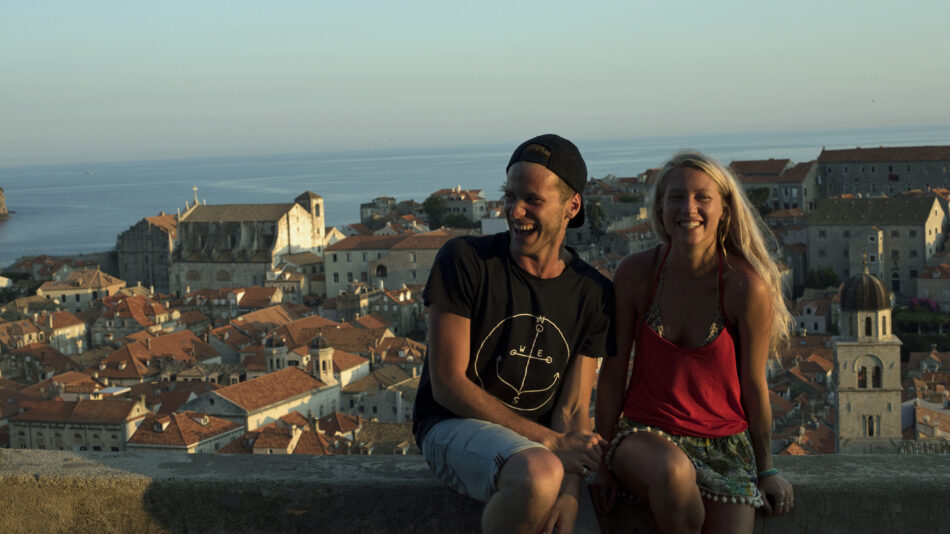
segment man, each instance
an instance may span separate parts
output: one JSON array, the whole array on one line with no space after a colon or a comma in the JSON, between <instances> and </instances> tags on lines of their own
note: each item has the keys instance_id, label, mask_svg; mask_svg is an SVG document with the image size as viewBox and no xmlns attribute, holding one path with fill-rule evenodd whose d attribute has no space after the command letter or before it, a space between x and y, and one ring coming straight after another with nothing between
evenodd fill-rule
<instances>
[{"instance_id":1,"label":"man","mask_svg":"<svg viewBox=\"0 0 950 534\"><path fill-rule=\"evenodd\" d=\"M452 488L487 504L482 516L483 532L573 532L580 502L582 519L577 522L578 530L599 532L582 479L598 467L605 442L590 428L589 405L597 358L613 354L612 316L613 294L612 284L565 245L566 228L582 226L584 218L582 196L588 170L576 146L562 137L548 133L528 140L516 149L508 164L503 203L510 231L490 236L466 236L450 240L438 253L423 295L430 314L430 342L414 409L414 432L429 465Z\"/></svg>"}]
</instances>

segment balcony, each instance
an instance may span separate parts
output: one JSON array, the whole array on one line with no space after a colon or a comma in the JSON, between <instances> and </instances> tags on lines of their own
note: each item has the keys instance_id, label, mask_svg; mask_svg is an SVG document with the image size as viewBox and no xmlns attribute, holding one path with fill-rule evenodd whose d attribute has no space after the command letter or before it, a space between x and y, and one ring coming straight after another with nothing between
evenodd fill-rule
<instances>
[{"instance_id":1,"label":"balcony","mask_svg":"<svg viewBox=\"0 0 950 534\"><path fill-rule=\"evenodd\" d=\"M0 532L98 532L338 532L343 533L478 532L481 505L451 492L433 479L420 456L327 456L178 455L157 453L75 453L56 451L0 449ZM792 514L779 517L757 516L755 532L802 533L940 532L950 521L950 509L944 504L950 488L950 455L894 455L835 455L775 458L775 463L796 487L796 506ZM638 500L624 497L613 512L602 519L603 532L655 532L647 507Z\"/></svg>"}]
</instances>

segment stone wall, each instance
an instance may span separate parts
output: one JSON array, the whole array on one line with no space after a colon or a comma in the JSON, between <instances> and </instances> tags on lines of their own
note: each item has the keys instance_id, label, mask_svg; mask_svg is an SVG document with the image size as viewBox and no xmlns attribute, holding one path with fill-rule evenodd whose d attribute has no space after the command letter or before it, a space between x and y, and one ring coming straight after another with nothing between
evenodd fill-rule
<instances>
[{"instance_id":1,"label":"stone wall","mask_svg":"<svg viewBox=\"0 0 950 534\"><path fill-rule=\"evenodd\" d=\"M385 533L478 532L481 505L447 489L434 480L420 456L339 456L335 457L138 453L112 454L0 449L0 532L86 532L109 533L132 532L278 532ZM950 455L829 455L800 457L775 457L776 464L796 487L795 508L790 515L772 517L758 514L754 532L783 533L822 532L849 533L942 531L950 519L950 512L943 504L950 487ZM612 512L601 518L602 532L656 532L646 504L638 500L624 497Z\"/></svg>"}]
</instances>

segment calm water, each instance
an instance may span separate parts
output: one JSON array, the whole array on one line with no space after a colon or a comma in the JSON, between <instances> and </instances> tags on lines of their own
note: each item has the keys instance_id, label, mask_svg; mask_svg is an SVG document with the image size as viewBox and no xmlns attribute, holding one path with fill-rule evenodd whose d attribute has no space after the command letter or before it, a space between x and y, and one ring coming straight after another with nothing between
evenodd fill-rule
<instances>
[{"instance_id":1,"label":"calm water","mask_svg":"<svg viewBox=\"0 0 950 534\"><path fill-rule=\"evenodd\" d=\"M288 203L308 189L324 197L327 225L340 225L359 221L359 204L378 196L391 196L399 200L414 199L420 202L437 189L459 185L469 189L484 189L492 199L504 179L504 168L513 146L487 145L468 147L369 152L275 155L0 168L0 186L5 192L8 209L16 214L0 225L0 266L6 266L22 255L42 253L56 255L109 250L115 246L117 235L143 218L163 212L174 213L195 196L191 188L197 185L199 199L214 204L243 203ZM736 159L789 158L796 162L815 160L823 147L950 145L950 125L942 127L784 133L730 134L591 141L577 140L592 176L631 176L659 165L678 148L696 148L727 162Z\"/></svg>"}]
</instances>

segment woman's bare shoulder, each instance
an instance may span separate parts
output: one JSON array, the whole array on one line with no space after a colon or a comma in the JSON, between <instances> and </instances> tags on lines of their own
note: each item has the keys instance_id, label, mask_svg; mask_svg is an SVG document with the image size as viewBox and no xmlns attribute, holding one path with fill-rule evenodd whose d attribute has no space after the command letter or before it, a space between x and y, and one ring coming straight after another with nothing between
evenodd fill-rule
<instances>
[{"instance_id":1,"label":"woman's bare shoulder","mask_svg":"<svg viewBox=\"0 0 950 534\"><path fill-rule=\"evenodd\" d=\"M724 272L723 280L727 309L730 304L742 306L743 309L747 309L750 302L762 299L766 302L770 302L768 285L747 260L739 255L735 254L729 258L727 267Z\"/></svg>"},{"instance_id":2,"label":"woman's bare shoulder","mask_svg":"<svg viewBox=\"0 0 950 534\"><path fill-rule=\"evenodd\" d=\"M641 280L644 276L649 277L656 262L658 254L661 253L661 247L653 247L648 249L629 254L621 261L616 270L614 282L627 283L640 284Z\"/></svg>"}]
</instances>

